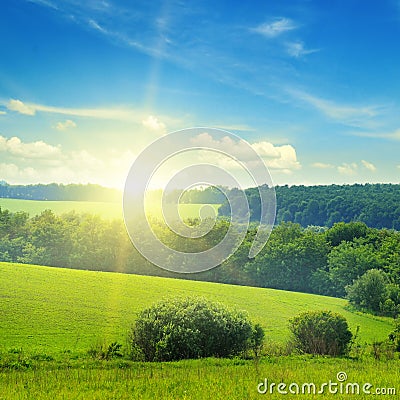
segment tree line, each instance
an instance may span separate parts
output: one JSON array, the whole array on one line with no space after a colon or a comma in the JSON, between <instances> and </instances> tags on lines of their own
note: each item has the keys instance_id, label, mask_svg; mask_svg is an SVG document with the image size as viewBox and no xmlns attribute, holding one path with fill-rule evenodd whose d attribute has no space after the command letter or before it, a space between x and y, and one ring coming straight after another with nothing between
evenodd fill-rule
<instances>
[{"instance_id":1,"label":"tree line","mask_svg":"<svg viewBox=\"0 0 400 400\"><path fill-rule=\"evenodd\" d=\"M113 202L121 201L121 193L116 189L107 188L94 184L70 184L66 185L53 183L49 184L15 185L11 185L4 181L0 181L0 198L9 198L29 200L69 201L90 201Z\"/></svg>"},{"instance_id":2,"label":"tree line","mask_svg":"<svg viewBox=\"0 0 400 400\"><path fill-rule=\"evenodd\" d=\"M355 184L354 185L288 186L276 186L276 223L293 222L305 227L312 225L331 227L337 222L361 221L370 227L400 230L400 184ZM121 191L91 184L85 185L74 184L64 185L60 184L36 185L10 185L0 180L0 197L36 200L102 201L107 202L121 201ZM195 188L185 192L180 199L181 203L204 204L222 204L218 211L220 216L230 216L231 209L222 191L227 191L232 199L232 204L239 204L235 200L240 195L237 188L230 189L219 187L206 187L204 188ZM253 221L260 220L261 212L259 188L250 188L245 190L250 210L249 218ZM148 198L158 201L162 194L161 190L150 192ZM175 198L174 193L166 193L166 199ZM234 210L244 216L247 210L238 210ZM266 186L262 186L260 190L272 190Z\"/></svg>"},{"instance_id":3,"label":"tree line","mask_svg":"<svg viewBox=\"0 0 400 400\"><path fill-rule=\"evenodd\" d=\"M249 259L248 254L257 228L257 224L250 224L247 234L240 247L230 258L214 269L196 274L180 274L161 269L151 264L132 246L122 220L109 221L93 215L72 212L58 216L49 210L30 218L28 214L23 212L14 213L0 209L0 261L15 262L81 269L111 271L209 281L272 288L342 297L350 295L357 307L395 316L400 312L400 231L372 228L362 222L336 223L330 228L313 227L303 228L299 223L283 222L274 228L266 245L256 258ZM211 231L200 239L190 239L177 236L158 220L152 222L154 231L168 247L187 252L200 252L212 247L224 237L230 222L219 218ZM367 281L378 282L380 286L379 300L372 304L364 293L364 298L354 294L354 289L368 291L368 287L376 288L377 284L368 285L363 280L357 288L349 289L370 270L376 270L381 275L368 277ZM172 260L167 259L164 267L177 269ZM143 245L147 244L148 238L143 234ZM196 226L196 220L191 220L191 224Z\"/></svg>"},{"instance_id":4,"label":"tree line","mask_svg":"<svg viewBox=\"0 0 400 400\"><path fill-rule=\"evenodd\" d=\"M275 186L276 198L276 223L293 222L305 227L312 225L331 227L337 222L361 221L370 227L379 228L384 228L400 230L400 184L355 184L351 185L289 186ZM265 186L258 188L250 188L245 190L250 209L250 220L259 220L261 213L259 190L272 190ZM219 215L226 216L230 214L229 204L225 201L219 209ZM235 196L234 191L230 194Z\"/></svg>"}]
</instances>

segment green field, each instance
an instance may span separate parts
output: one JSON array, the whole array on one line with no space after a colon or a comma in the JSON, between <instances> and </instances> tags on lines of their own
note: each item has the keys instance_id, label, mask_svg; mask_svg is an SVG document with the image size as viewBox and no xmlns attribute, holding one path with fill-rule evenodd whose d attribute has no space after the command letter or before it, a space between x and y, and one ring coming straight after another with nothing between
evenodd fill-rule
<instances>
[{"instance_id":1,"label":"green field","mask_svg":"<svg viewBox=\"0 0 400 400\"><path fill-rule=\"evenodd\" d=\"M360 325L360 339L368 342L385 339L392 328L391 319L375 317L371 315L352 312L346 309L347 302L342 299L299 293L267 289L183 280L112 273L83 271L17 264L0 263L0 334L3 350L13 347L25 348L40 352L53 353L65 350L78 351L86 351L98 341L118 341L125 344L126 333L135 318L137 312L152 304L161 298L175 296L203 296L249 312L251 320L259 323L265 328L267 341L285 341L288 337L288 319L301 311L315 309L329 309L342 314L346 317L353 331Z\"/></svg>"},{"instance_id":2,"label":"green field","mask_svg":"<svg viewBox=\"0 0 400 400\"><path fill-rule=\"evenodd\" d=\"M364 362L346 359L334 359L302 356L296 357L264 358L258 365L252 361L217 359L194 360L166 363L99 362L95 365L69 363L68 367L61 368L52 363L37 370L0 372L0 398L10 400L74 399L91 400L211 400L283 399L338 399L342 400L355 399L371 399L378 390L387 392L381 397L392 400L399 399L400 385L400 372L398 360L375 362L371 360ZM295 383L300 387L305 383L315 383L317 392L323 384L331 381L338 384L337 377L338 372L346 372L348 379L344 383L358 383L361 394L346 394L344 385L341 395L339 383L336 394L329 394L328 387L324 387L324 395L308 394L306 386L304 394L290 394L284 395L277 393L276 386L272 394L261 395L257 391L258 384L265 381L277 383L283 382L287 385L286 390L291 383ZM361 389L365 383L371 383L370 394L364 394ZM392 393L394 388L397 394Z\"/></svg>"},{"instance_id":3,"label":"green field","mask_svg":"<svg viewBox=\"0 0 400 400\"><path fill-rule=\"evenodd\" d=\"M78 213L88 213L98 215L105 219L121 219L123 216L122 203L98 202L74 201L43 201L27 200L0 198L0 208L10 210L11 212L24 211L30 214L30 216L39 215L43 210L50 209L56 214L63 214L71 211L75 211ZM179 212L183 218L195 218L199 217L199 211L205 204L179 204ZM217 212L219 205L215 204L210 205L206 205L205 211L208 207L212 207ZM154 212L149 212L156 216L160 216L162 211L156 211ZM212 210L208 209L206 216L212 216Z\"/></svg>"},{"instance_id":4,"label":"green field","mask_svg":"<svg viewBox=\"0 0 400 400\"><path fill-rule=\"evenodd\" d=\"M286 341L289 336L287 325L288 319L303 310L328 309L341 313L346 317L353 331L360 325L361 341L383 340L392 329L392 322L388 319L352 312L346 309L346 301L341 299L284 291L164 278L84 271L18 264L0 263L0 399L83 399L87 400L104 399L173 400L182 399L251 399L264 398L257 391L257 385L266 378L269 382L302 383L312 382L316 385L336 380L337 372L344 371L348 376L348 382L372 383L372 394L379 388L400 391L400 378L399 359L376 361L370 356L356 359L303 356L267 356L258 361L237 359L209 359L162 363L143 363L120 359L105 361L88 359L87 350L98 343L116 341L124 344L127 330L134 320L137 312L162 298L174 296L203 296L249 312L250 319L262 324L266 331L267 344ZM371 394L350 395L330 394L326 391L324 395L284 395L289 399L297 398L368 399ZM273 394L265 394L266 398L283 398L276 390ZM384 398L400 398L392 392Z\"/></svg>"}]
</instances>

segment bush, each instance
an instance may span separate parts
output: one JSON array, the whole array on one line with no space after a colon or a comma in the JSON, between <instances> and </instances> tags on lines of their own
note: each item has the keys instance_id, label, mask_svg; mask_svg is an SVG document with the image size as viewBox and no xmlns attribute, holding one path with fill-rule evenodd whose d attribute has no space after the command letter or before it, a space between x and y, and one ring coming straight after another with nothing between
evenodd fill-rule
<instances>
[{"instance_id":1,"label":"bush","mask_svg":"<svg viewBox=\"0 0 400 400\"><path fill-rule=\"evenodd\" d=\"M213 356L218 357L227 357L240 354L253 346L254 351L258 351L261 344L263 334L259 326L253 327L244 313L230 310L221 304L202 299L187 298L162 301L141 312L131 330L128 340L133 358L149 361L169 361L183 359L207 357Z\"/></svg>"},{"instance_id":2,"label":"bush","mask_svg":"<svg viewBox=\"0 0 400 400\"><path fill-rule=\"evenodd\" d=\"M297 349L303 352L314 354L329 355L333 356L342 355L347 353L352 338L352 334L349 329L346 319L341 315L328 311L309 311L300 314L290 320L290 329L294 336L294 342Z\"/></svg>"},{"instance_id":3,"label":"bush","mask_svg":"<svg viewBox=\"0 0 400 400\"><path fill-rule=\"evenodd\" d=\"M393 343L394 347L396 352L400 352L400 321L397 321L394 329L389 335L389 341Z\"/></svg>"},{"instance_id":4,"label":"bush","mask_svg":"<svg viewBox=\"0 0 400 400\"><path fill-rule=\"evenodd\" d=\"M107 345L105 343L99 342L93 346L89 349L88 353L91 357L95 359L106 360L110 360L114 358L124 357L121 351L122 345L116 342L112 342L111 344Z\"/></svg>"}]
</instances>

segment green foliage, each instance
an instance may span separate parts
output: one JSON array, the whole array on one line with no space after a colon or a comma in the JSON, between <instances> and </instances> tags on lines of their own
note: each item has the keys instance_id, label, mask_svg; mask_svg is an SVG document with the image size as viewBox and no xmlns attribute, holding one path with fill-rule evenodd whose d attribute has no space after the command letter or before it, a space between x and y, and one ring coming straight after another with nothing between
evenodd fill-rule
<instances>
[{"instance_id":1,"label":"green foliage","mask_svg":"<svg viewBox=\"0 0 400 400\"><path fill-rule=\"evenodd\" d=\"M173 257L164 260L166 271L151 264L132 246L122 220L106 220L96 215L71 212L61 215L47 209L31 219L24 213L14 213L0 209L0 261L15 262L72 268L141 274L238 284L345 297L345 288L371 269L383 270L393 285L387 288L389 293L382 303L381 310L385 315L398 315L400 299L400 232L394 231L373 229L360 222L339 223L328 229L312 226L305 229L299 224L284 222L274 228L264 249L253 259L249 259L248 255L257 231L257 224L251 223L244 239L235 253L215 269L195 274L185 275L169 272L168 269L178 269ZM152 217L151 222L155 232L168 247L188 253L206 251L221 241L230 226L229 220L221 219L217 220L208 234L197 239L187 238L175 234L156 217ZM143 234L143 246L150 245L149 237ZM198 205L184 203L183 206L199 210ZM196 231L198 219L191 219L192 228Z\"/></svg>"},{"instance_id":2,"label":"green foliage","mask_svg":"<svg viewBox=\"0 0 400 400\"><path fill-rule=\"evenodd\" d=\"M356 243L343 241L329 253L327 262L329 279L326 291L329 294L342 297L346 295L345 287L353 283L353 281L363 275L367 270L380 267L380 261L377 253L374 247L369 244L363 245Z\"/></svg>"},{"instance_id":3,"label":"green foliage","mask_svg":"<svg viewBox=\"0 0 400 400\"><path fill-rule=\"evenodd\" d=\"M142 311L139 315L131 331L129 342L133 353L137 355L139 350L145 361L168 361L184 359L207 357L227 357L239 354L247 350L253 338L253 347L260 347L262 340L261 327L253 328L246 315L240 312L230 310L221 304L200 298L187 298L162 301Z\"/></svg>"},{"instance_id":4,"label":"green foliage","mask_svg":"<svg viewBox=\"0 0 400 400\"><path fill-rule=\"evenodd\" d=\"M290 329L293 334L296 347L301 351L305 353L327 355L336 356L346 354L352 338L352 334L348 327L346 319L342 316L336 313L329 311L308 311L300 314L290 320Z\"/></svg>"},{"instance_id":5,"label":"green foliage","mask_svg":"<svg viewBox=\"0 0 400 400\"><path fill-rule=\"evenodd\" d=\"M400 321L398 320L397 319L394 330L389 334L389 341L393 343L395 350L395 351L400 352Z\"/></svg>"},{"instance_id":6,"label":"green foliage","mask_svg":"<svg viewBox=\"0 0 400 400\"><path fill-rule=\"evenodd\" d=\"M337 246L344 241L346 242L350 242L357 238L364 237L367 235L368 229L366 224L361 222L350 222L348 223L341 222L333 224L333 227L326 232L326 238L328 242L331 246Z\"/></svg>"},{"instance_id":7,"label":"green foliage","mask_svg":"<svg viewBox=\"0 0 400 400\"><path fill-rule=\"evenodd\" d=\"M117 342L113 342L108 345L104 343L100 342L90 348L88 352L89 356L95 359L104 360L110 360L114 358L120 358L124 356L121 351L122 345Z\"/></svg>"},{"instance_id":8,"label":"green foliage","mask_svg":"<svg viewBox=\"0 0 400 400\"><path fill-rule=\"evenodd\" d=\"M50 184L18 185L0 184L0 198L6 198L32 200L58 201L62 200L67 201L99 201L97 200L118 202L122 196L117 189L106 188L99 185L91 184L81 185L83 184L69 184L67 185L52 183Z\"/></svg>"},{"instance_id":9,"label":"green foliage","mask_svg":"<svg viewBox=\"0 0 400 400\"><path fill-rule=\"evenodd\" d=\"M400 229L400 197L399 184L356 184L352 185L286 186L275 186L277 205L277 223L286 222L294 222L306 227L311 225L332 227L336 222L346 222L359 221L370 227L377 228ZM253 220L260 220L260 213L258 188L248 188L246 194L250 207L250 215ZM219 209L219 214L224 216L229 215L230 209L226 200ZM229 196L236 197L233 189Z\"/></svg>"},{"instance_id":10,"label":"green foliage","mask_svg":"<svg viewBox=\"0 0 400 400\"><path fill-rule=\"evenodd\" d=\"M254 355L256 358L260 356L263 348L265 333L261 325L259 324L255 324L252 329L252 332L249 343L249 348L253 351Z\"/></svg>"},{"instance_id":11,"label":"green foliage","mask_svg":"<svg viewBox=\"0 0 400 400\"><path fill-rule=\"evenodd\" d=\"M398 286L388 283L388 276L381 270L373 269L369 270L355 281L352 285L346 287L347 297L351 303L361 310L369 310L376 313L380 313L394 317L398 314L400 307L399 296L400 290Z\"/></svg>"},{"instance_id":12,"label":"green foliage","mask_svg":"<svg viewBox=\"0 0 400 400\"><path fill-rule=\"evenodd\" d=\"M269 240L261 254L254 260L246 265L246 270L251 273L258 285L271 288L308 292L316 292L311 277L317 270L325 267L329 250L322 234L317 234L309 230L304 230L297 224L287 223L283 223L274 229Z\"/></svg>"}]
</instances>

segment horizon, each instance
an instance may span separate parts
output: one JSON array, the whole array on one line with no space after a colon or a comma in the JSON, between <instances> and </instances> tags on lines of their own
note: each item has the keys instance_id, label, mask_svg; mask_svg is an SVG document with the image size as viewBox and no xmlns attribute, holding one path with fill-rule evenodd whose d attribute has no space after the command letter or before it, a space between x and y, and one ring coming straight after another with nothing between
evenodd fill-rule
<instances>
[{"instance_id":1,"label":"horizon","mask_svg":"<svg viewBox=\"0 0 400 400\"><path fill-rule=\"evenodd\" d=\"M391 0L372 2L348 1L344 5L290 0L284 3L248 5L241 2L201 3L181 3L170 0L148 3L140 0L133 6L119 0L79 3L74 0L10 0L5 2L0 17L0 35L5 56L0 71L0 178L12 184L91 183L121 190L132 164L147 146L175 131L195 126L204 128L197 138L200 146L213 145L236 151L245 140L260 156L268 168L275 186L383 183L399 184L400 162L398 155L400 136L400 49L396 39L400 34L400 4ZM162 188L171 178L170 174L182 169L189 158L182 159L162 173L153 186ZM235 133L239 142L216 140L211 127ZM232 174L236 167L213 155L211 161ZM192 159L201 162L205 155L199 153Z\"/></svg>"},{"instance_id":2,"label":"horizon","mask_svg":"<svg viewBox=\"0 0 400 400\"><path fill-rule=\"evenodd\" d=\"M310 184L304 184L300 183L292 184L275 184L272 186L273 188L280 187L296 187L303 186L307 187L320 186L350 186L383 185L391 185L400 186L400 183L388 182L356 182L352 183L337 184L335 183L320 184L316 183ZM118 188L110 186L105 186L100 184L94 183L78 183L74 182L66 183L60 183L54 182L46 183L36 182L38 183L18 184L13 184L3 180L0 180L0 186L32 186L39 185L43 186L52 185L66 186L70 185L85 186L98 186L105 189L114 190L123 193L123 189ZM161 188L152 188L147 192L162 192L165 190ZM195 190L199 188L196 187L187 189L180 188L176 188L169 190L182 190L186 191ZM227 187L229 190L234 189L240 189L236 186L230 187L218 185L212 187ZM257 188L257 186L250 186L244 188L245 190L250 189ZM202 190L208 188L205 186L198 189Z\"/></svg>"}]
</instances>

